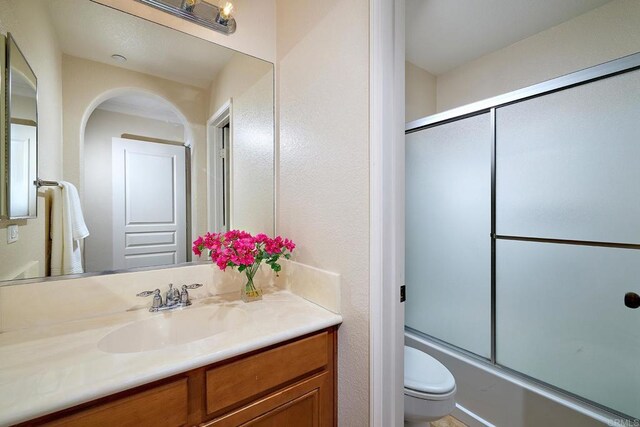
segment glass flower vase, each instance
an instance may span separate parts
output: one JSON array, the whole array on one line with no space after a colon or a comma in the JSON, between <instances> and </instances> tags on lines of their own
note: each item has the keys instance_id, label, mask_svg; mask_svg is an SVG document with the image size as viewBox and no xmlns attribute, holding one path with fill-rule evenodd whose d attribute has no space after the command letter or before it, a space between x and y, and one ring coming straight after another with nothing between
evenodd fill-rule
<instances>
[{"instance_id":1,"label":"glass flower vase","mask_svg":"<svg viewBox=\"0 0 640 427\"><path fill-rule=\"evenodd\" d=\"M262 290L254 285L254 277L258 269L256 268L247 268L245 272L247 280L245 284L241 290L241 299L245 302L250 302L260 300L262 299Z\"/></svg>"}]
</instances>

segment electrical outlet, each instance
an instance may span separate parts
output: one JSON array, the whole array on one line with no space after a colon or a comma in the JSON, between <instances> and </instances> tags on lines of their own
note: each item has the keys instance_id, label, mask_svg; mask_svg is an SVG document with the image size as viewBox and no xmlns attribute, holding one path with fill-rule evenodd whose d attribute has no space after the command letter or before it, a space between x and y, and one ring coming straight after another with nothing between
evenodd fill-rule
<instances>
[{"instance_id":1,"label":"electrical outlet","mask_svg":"<svg viewBox=\"0 0 640 427\"><path fill-rule=\"evenodd\" d=\"M7 243L9 244L18 241L19 237L19 229L17 225L9 225L7 229Z\"/></svg>"}]
</instances>

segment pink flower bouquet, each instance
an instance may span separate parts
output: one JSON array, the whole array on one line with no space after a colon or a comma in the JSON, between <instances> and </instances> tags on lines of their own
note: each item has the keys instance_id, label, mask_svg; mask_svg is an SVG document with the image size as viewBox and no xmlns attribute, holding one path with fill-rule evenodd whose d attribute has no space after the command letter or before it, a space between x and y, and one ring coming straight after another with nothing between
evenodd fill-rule
<instances>
[{"instance_id":1,"label":"pink flower bouquet","mask_svg":"<svg viewBox=\"0 0 640 427\"><path fill-rule=\"evenodd\" d=\"M263 261L267 264L277 273L282 269L278 262L281 257L289 259L296 245L290 240L279 236L271 238L265 234L261 233L254 236L247 232L238 230L232 230L225 233L207 233L203 236L198 237L193 243L193 253L198 256L202 255L203 251L208 250L208 255L219 268L224 271L227 267L236 268L241 272L245 272L247 280L242 296L244 300L251 300L260 299L262 294L260 290L255 287L253 279Z\"/></svg>"}]
</instances>

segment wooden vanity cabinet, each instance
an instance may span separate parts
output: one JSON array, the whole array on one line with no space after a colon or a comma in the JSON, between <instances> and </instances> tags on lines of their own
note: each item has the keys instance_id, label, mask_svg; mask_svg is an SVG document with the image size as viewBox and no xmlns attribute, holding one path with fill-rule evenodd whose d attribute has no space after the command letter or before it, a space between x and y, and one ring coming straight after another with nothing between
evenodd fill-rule
<instances>
[{"instance_id":1,"label":"wooden vanity cabinet","mask_svg":"<svg viewBox=\"0 0 640 427\"><path fill-rule=\"evenodd\" d=\"M336 426L336 368L337 328L333 327L312 334L177 375L21 424L28 425L67 426L71 427L112 426L124 427L133 426L174 427L187 426L220 427L250 426L255 427L325 427Z\"/></svg>"},{"instance_id":2,"label":"wooden vanity cabinet","mask_svg":"<svg viewBox=\"0 0 640 427\"><path fill-rule=\"evenodd\" d=\"M333 364L334 353L333 346L328 343L334 339L329 332L324 332L282 346L209 369L206 373L206 413L215 416L214 420L204 425L214 427L228 427L241 425L256 426L333 426L333 374L326 368ZM228 411L238 404L243 406L230 412ZM277 389L276 393L269 392Z\"/></svg>"},{"instance_id":3,"label":"wooden vanity cabinet","mask_svg":"<svg viewBox=\"0 0 640 427\"><path fill-rule=\"evenodd\" d=\"M230 427L234 426L275 427L289 426L296 427L307 427L330 426L335 425L333 418L333 403L327 401L328 397L327 389L330 385L329 373L325 372L302 381L257 401L223 415L203 424L203 427Z\"/></svg>"}]
</instances>

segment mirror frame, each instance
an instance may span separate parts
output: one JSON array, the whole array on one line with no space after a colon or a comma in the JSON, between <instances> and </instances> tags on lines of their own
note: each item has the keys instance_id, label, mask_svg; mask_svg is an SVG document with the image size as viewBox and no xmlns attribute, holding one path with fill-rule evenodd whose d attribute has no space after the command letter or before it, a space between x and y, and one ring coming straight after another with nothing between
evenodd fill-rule
<instances>
[{"instance_id":1,"label":"mirror frame","mask_svg":"<svg viewBox=\"0 0 640 427\"><path fill-rule=\"evenodd\" d=\"M0 123L0 210L0 219L8 219L8 199L7 192L9 175L8 160L5 143L6 139L7 115L5 109L6 102L8 98L6 93L7 71L6 65L7 39L4 35L0 34Z\"/></svg>"},{"instance_id":2,"label":"mirror frame","mask_svg":"<svg viewBox=\"0 0 640 427\"><path fill-rule=\"evenodd\" d=\"M3 144L5 157L4 161L5 169L4 183L6 194L5 193L6 218L10 220L18 220L33 219L37 218L37 196L38 188L37 184L38 170L38 141L39 137L38 133L38 86L36 73L33 70L11 33L7 33L5 46L6 52L6 60L4 68L6 75L4 87L5 92L4 103L3 101L5 111L3 116L5 119ZM11 115L11 107L13 74L11 70L11 57L16 54L20 55L24 60L35 81L35 100L36 104L35 121L35 140L33 152L34 160L29 154L29 176L28 213L24 216L11 216L11 126L12 122ZM33 163L33 169L30 167Z\"/></svg>"}]
</instances>

